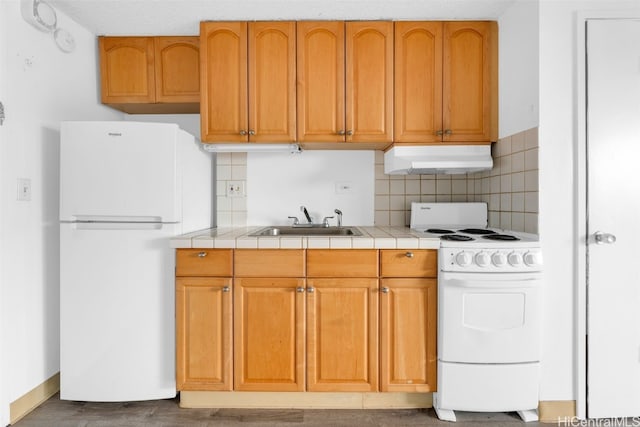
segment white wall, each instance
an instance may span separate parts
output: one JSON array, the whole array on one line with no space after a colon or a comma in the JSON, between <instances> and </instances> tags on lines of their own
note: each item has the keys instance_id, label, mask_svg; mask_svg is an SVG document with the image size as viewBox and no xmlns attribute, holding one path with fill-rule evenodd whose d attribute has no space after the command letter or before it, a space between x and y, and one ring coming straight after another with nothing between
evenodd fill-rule
<instances>
[{"instance_id":1,"label":"white wall","mask_svg":"<svg viewBox=\"0 0 640 427\"><path fill-rule=\"evenodd\" d=\"M68 55L57 49L50 35L37 30L22 19L18 0L1 0L0 5L1 52L6 50L7 58L3 72L4 85L0 85L0 97L5 105L7 120L1 129L0 152L0 267L0 342L2 346L0 425L9 424L8 404L20 397L59 371L59 254L58 201L59 121L64 120L115 120L123 118L123 114L99 105L96 46L95 37L59 12L58 24L72 33L76 42L76 51ZM16 201L17 178L30 178L32 186L32 197L30 202Z\"/></svg>"},{"instance_id":2,"label":"white wall","mask_svg":"<svg viewBox=\"0 0 640 427\"><path fill-rule=\"evenodd\" d=\"M0 249L0 425L6 425L8 422L8 398L5 397L7 388L5 378L5 357L6 347L4 336L4 316L2 315L5 304L5 293L2 280L4 264ZM0 101L4 103L6 100L6 74L7 56L6 27L6 10L4 2L0 1ZM4 164L4 150L2 150L5 141L6 126L0 126L0 165ZM4 209L0 208L0 242L4 241L4 213ZM3 183L2 168L0 167L0 196L2 193Z\"/></svg>"},{"instance_id":3,"label":"white wall","mask_svg":"<svg viewBox=\"0 0 640 427\"><path fill-rule=\"evenodd\" d=\"M499 137L506 137L538 126L539 93L538 86L539 75L538 64L538 0L519 0L499 17L499 78L500 82L499 93Z\"/></svg>"},{"instance_id":4,"label":"white wall","mask_svg":"<svg viewBox=\"0 0 640 427\"><path fill-rule=\"evenodd\" d=\"M264 153L248 153L247 158L247 225L283 225L292 223L287 216L297 216L302 223L306 221L299 208L304 204L315 223L320 223L325 216L335 216L334 209L339 208L343 213L343 225L374 225L374 151L316 151L310 150L300 154ZM339 184L345 184L350 187L349 194L338 193L335 186ZM336 218L330 224L335 225Z\"/></svg>"}]
</instances>

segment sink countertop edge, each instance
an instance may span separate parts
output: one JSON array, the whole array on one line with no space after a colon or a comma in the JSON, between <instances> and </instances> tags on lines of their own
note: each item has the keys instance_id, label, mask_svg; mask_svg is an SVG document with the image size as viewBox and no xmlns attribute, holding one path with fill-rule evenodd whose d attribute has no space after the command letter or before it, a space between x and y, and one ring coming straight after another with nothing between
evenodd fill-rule
<instances>
[{"instance_id":1,"label":"sink countertop edge","mask_svg":"<svg viewBox=\"0 0 640 427\"><path fill-rule=\"evenodd\" d=\"M407 227L394 226L350 226L358 229L362 234L361 236L294 236L290 235L270 236L249 236L266 226L250 226L248 227L224 227L208 229L176 236L170 239L170 247L175 249L190 248L221 248L232 249L239 248L262 249L439 249L439 238L425 237Z\"/></svg>"}]
</instances>

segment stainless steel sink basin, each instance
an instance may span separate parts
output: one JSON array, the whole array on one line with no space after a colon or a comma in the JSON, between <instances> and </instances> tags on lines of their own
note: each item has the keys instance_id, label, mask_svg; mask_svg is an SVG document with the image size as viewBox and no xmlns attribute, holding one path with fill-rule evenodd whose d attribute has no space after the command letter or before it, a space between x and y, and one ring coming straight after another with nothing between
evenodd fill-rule
<instances>
[{"instance_id":1,"label":"stainless steel sink basin","mask_svg":"<svg viewBox=\"0 0 640 427\"><path fill-rule=\"evenodd\" d=\"M281 226L269 226L248 235L251 236L361 236L362 234L357 228L353 227L303 227Z\"/></svg>"}]
</instances>

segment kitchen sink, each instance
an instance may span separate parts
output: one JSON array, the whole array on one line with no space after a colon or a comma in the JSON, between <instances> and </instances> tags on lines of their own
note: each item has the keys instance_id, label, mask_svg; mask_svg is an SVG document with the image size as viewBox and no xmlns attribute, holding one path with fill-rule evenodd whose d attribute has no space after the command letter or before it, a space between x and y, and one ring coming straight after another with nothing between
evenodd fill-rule
<instances>
[{"instance_id":1,"label":"kitchen sink","mask_svg":"<svg viewBox=\"0 0 640 427\"><path fill-rule=\"evenodd\" d=\"M248 235L251 236L362 236L362 234L356 227L311 227L273 226L269 226Z\"/></svg>"}]
</instances>

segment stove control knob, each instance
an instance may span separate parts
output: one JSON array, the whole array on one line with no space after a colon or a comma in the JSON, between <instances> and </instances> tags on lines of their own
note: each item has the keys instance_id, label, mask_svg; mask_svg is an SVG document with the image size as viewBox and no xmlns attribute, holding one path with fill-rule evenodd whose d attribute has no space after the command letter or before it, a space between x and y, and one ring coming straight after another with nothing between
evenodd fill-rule
<instances>
[{"instance_id":1,"label":"stove control knob","mask_svg":"<svg viewBox=\"0 0 640 427\"><path fill-rule=\"evenodd\" d=\"M510 265L516 267L521 266L523 261L522 256L520 253L515 252L511 252L508 256L508 261Z\"/></svg>"},{"instance_id":2,"label":"stove control knob","mask_svg":"<svg viewBox=\"0 0 640 427\"><path fill-rule=\"evenodd\" d=\"M487 252L481 251L475 255L475 263L479 266L481 267L485 267L489 265L491 261L489 254Z\"/></svg>"},{"instance_id":3,"label":"stove control knob","mask_svg":"<svg viewBox=\"0 0 640 427\"><path fill-rule=\"evenodd\" d=\"M458 253L455 257L455 261L459 266L464 267L469 266L472 262L472 254L468 252L463 251Z\"/></svg>"},{"instance_id":4,"label":"stove control knob","mask_svg":"<svg viewBox=\"0 0 640 427\"><path fill-rule=\"evenodd\" d=\"M507 257L504 253L500 252L496 252L492 255L491 260L492 258L492 263L497 267L502 267L506 265L507 263Z\"/></svg>"},{"instance_id":5,"label":"stove control knob","mask_svg":"<svg viewBox=\"0 0 640 427\"><path fill-rule=\"evenodd\" d=\"M523 258L526 265L531 267L538 266L542 264L542 261L540 253L536 252L526 252Z\"/></svg>"}]
</instances>

